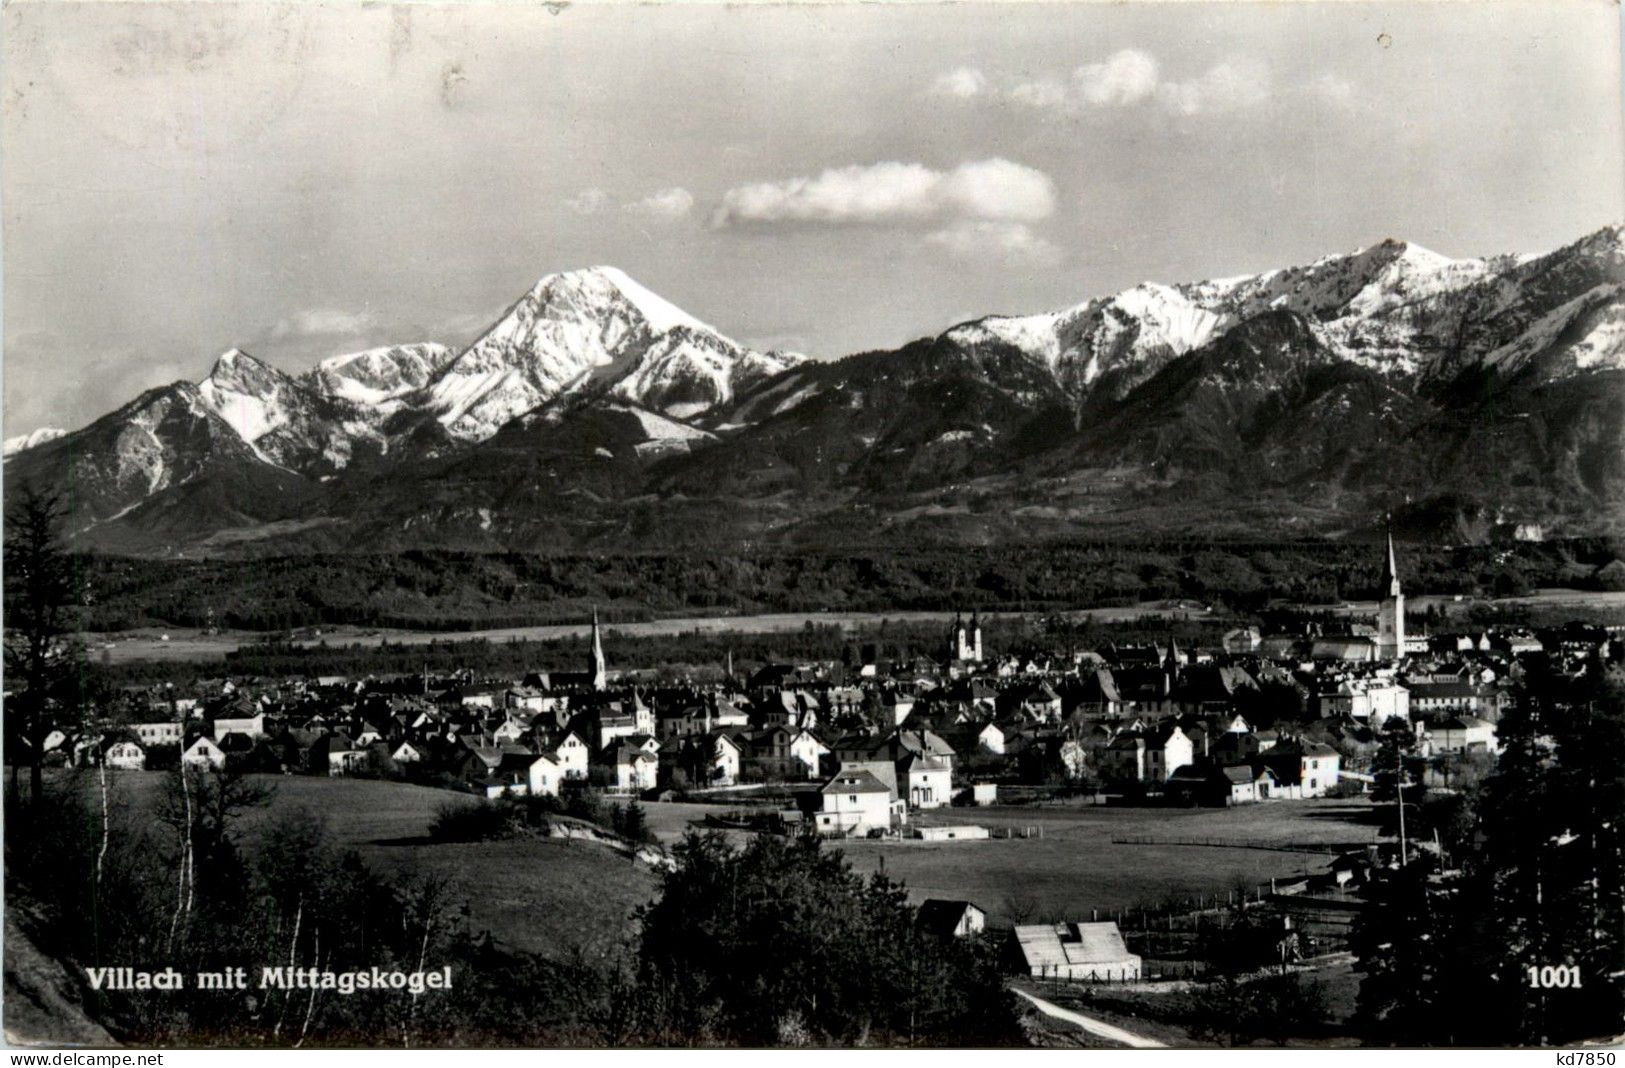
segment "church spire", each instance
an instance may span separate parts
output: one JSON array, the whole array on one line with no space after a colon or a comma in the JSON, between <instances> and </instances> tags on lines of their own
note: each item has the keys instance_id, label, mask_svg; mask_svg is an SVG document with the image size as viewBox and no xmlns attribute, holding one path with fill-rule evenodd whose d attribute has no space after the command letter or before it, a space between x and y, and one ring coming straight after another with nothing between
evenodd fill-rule
<instances>
[{"instance_id":1,"label":"church spire","mask_svg":"<svg viewBox=\"0 0 1625 1068\"><path fill-rule=\"evenodd\" d=\"M1394 546L1390 527L1387 533L1386 542L1386 554L1383 573L1379 582L1379 594L1383 597L1398 596L1401 592L1400 582L1398 578Z\"/></svg>"},{"instance_id":2,"label":"church spire","mask_svg":"<svg viewBox=\"0 0 1625 1068\"><path fill-rule=\"evenodd\" d=\"M592 620L591 674L593 690L602 691L607 688L607 666L603 650L597 609L594 605Z\"/></svg>"}]
</instances>

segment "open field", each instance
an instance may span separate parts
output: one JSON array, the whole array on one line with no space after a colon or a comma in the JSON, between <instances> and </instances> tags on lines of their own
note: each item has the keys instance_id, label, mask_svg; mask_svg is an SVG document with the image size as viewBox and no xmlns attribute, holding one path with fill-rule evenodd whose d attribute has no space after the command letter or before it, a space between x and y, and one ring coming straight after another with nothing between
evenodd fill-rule
<instances>
[{"instance_id":1,"label":"open field","mask_svg":"<svg viewBox=\"0 0 1625 1068\"><path fill-rule=\"evenodd\" d=\"M1137 835L1164 838L1232 838L1274 843L1337 842L1352 845L1375 840L1369 802L1311 800L1274 802L1226 809L998 806L939 810L919 817L921 824L963 823L990 827L1042 827L1043 838L950 842L847 841L839 845L860 871L880 870L906 884L912 900L941 897L969 899L988 911L991 923L1010 923L1012 907L1029 909L1035 918L1088 919L1093 909L1108 912L1182 897L1229 892L1237 887L1324 869L1331 857L1307 853L1209 847L1118 845L1111 838Z\"/></svg>"},{"instance_id":2,"label":"open field","mask_svg":"<svg viewBox=\"0 0 1625 1068\"><path fill-rule=\"evenodd\" d=\"M303 809L321 818L339 846L355 849L370 867L385 875L433 874L447 877L470 908L468 922L473 930L488 930L501 945L528 952L564 956L578 949L592 957L609 952L629 933L626 922L635 908L653 898L657 879L649 869L601 845L585 842L523 838L482 843L431 843L426 836L430 820L443 804L474 803L472 796L400 783L354 779L264 775L252 777L275 790L270 805L247 813L238 826L242 842L252 852L255 830L282 813ZM155 772L124 772L114 778L118 790L137 806L155 802L164 776Z\"/></svg>"},{"instance_id":3,"label":"open field","mask_svg":"<svg viewBox=\"0 0 1625 1068\"><path fill-rule=\"evenodd\" d=\"M630 636L671 636L689 632L761 634L799 630L808 624L836 625L848 630L875 627L885 621L902 623L951 621L952 612L908 611L873 613L824 611L751 615L716 615L618 623L606 629ZM244 631L207 632L177 628L149 629L85 635L90 654L113 664L147 661L221 661L228 652L262 641L270 635ZM296 645L377 646L386 643L413 645L484 639L493 643L587 637L591 628L585 623L459 631L400 630L335 626L322 628L319 635L302 636ZM1506 598L1464 598L1419 594L1408 597L1411 610L1420 611L1430 603L1458 609L1470 604L1512 607L1625 611L1625 593L1544 588L1529 596ZM1103 623L1133 622L1150 617L1203 618L1204 606L1189 600L1147 602L1132 606L1072 610L1059 614L1077 620L1088 618ZM1376 612L1376 602L1345 602L1337 606L1301 606L1351 616L1367 616ZM1022 614L991 611L982 613L986 619Z\"/></svg>"},{"instance_id":4,"label":"open field","mask_svg":"<svg viewBox=\"0 0 1625 1068\"><path fill-rule=\"evenodd\" d=\"M609 635L670 636L693 632L760 634L797 631L808 625L839 626L847 630L875 627L886 621L897 623L938 622L946 624L955 616L952 612L910 611L871 613L825 611L752 615L716 615L606 624ZM264 640L268 635L238 631L207 632L172 628L162 630L148 629L85 636L92 654L114 664L147 660L180 661L221 660L230 651ZM458 631L435 631L342 627L322 628L319 636L302 637L295 644L314 646L323 643L333 646L397 644L424 645L437 642L486 640L494 643L584 638L590 634L590 625L584 623ZM1104 622L1132 621L1155 615L1200 616L1201 610L1188 601L1177 604L1155 602L1132 606L1078 610L1065 614L1080 619L1087 617ZM982 612L988 620L1021 613Z\"/></svg>"}]
</instances>

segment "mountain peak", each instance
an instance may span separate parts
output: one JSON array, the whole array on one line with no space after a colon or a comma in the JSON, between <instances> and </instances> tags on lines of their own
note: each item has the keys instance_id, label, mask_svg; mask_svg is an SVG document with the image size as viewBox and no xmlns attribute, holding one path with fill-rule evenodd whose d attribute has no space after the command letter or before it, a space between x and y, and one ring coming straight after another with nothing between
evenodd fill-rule
<instances>
[{"instance_id":1,"label":"mountain peak","mask_svg":"<svg viewBox=\"0 0 1625 1068\"><path fill-rule=\"evenodd\" d=\"M643 319L652 333L664 333L680 326L711 333L718 333L714 328L692 316L639 283L618 267L607 265L589 267L550 274L542 278L532 290L532 295L545 299L551 304L556 300L583 297L589 300L602 300L616 295L632 306Z\"/></svg>"}]
</instances>

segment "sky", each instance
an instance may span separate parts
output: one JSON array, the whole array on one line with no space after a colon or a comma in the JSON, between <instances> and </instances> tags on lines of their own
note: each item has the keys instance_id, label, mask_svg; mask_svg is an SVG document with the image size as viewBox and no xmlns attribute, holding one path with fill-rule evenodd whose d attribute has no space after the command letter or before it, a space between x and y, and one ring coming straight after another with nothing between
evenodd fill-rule
<instances>
[{"instance_id":1,"label":"sky","mask_svg":"<svg viewBox=\"0 0 1625 1068\"><path fill-rule=\"evenodd\" d=\"M1600 0L1452 3L1140 3L712 5L82 4L22 1L4 8L0 210L3 215L4 433L83 425L153 386L205 376L217 354L237 346L293 372L333 354L410 341L466 345L545 273L609 263L741 343L832 357L899 344L982 314L1055 310L1147 280L1174 282L1263 271L1400 237L1454 257L1552 249L1625 217L1619 9Z\"/></svg>"}]
</instances>

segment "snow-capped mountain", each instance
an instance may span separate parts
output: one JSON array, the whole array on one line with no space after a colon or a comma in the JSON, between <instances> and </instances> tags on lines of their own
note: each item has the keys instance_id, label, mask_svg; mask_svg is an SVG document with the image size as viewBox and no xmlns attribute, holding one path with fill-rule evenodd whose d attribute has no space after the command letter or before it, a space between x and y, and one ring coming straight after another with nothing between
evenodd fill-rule
<instances>
[{"instance_id":1,"label":"snow-capped mountain","mask_svg":"<svg viewBox=\"0 0 1625 1068\"><path fill-rule=\"evenodd\" d=\"M1390 375L1454 374L1473 362L1522 367L1558 343L1572 356L1547 368L1549 373L1625 366L1625 340L1620 333L1619 288L1625 280L1620 227L1612 227L1547 255L1452 259L1413 244L1389 240L1348 255L1329 256L1308 264L1259 274L1176 285L1144 284L1058 312L1016 317L991 317L954 327L943 337L966 347L1007 344L1050 368L1059 383L1080 397L1103 390L1119 398L1176 357L1201 346L1243 322L1269 312L1288 311L1305 318L1319 343L1340 359Z\"/></svg>"},{"instance_id":2,"label":"snow-capped mountain","mask_svg":"<svg viewBox=\"0 0 1625 1068\"><path fill-rule=\"evenodd\" d=\"M690 416L731 398L741 387L800 361L801 357L748 351L610 266L547 275L429 384L419 408L432 413L453 437L466 441L483 440L511 419L561 395L603 389L621 399L680 416Z\"/></svg>"},{"instance_id":3,"label":"snow-capped mountain","mask_svg":"<svg viewBox=\"0 0 1625 1068\"><path fill-rule=\"evenodd\" d=\"M26 434L5 438L3 445L3 456L7 457L52 441L65 435L67 431L61 428L43 427Z\"/></svg>"},{"instance_id":4,"label":"snow-capped mountain","mask_svg":"<svg viewBox=\"0 0 1625 1068\"><path fill-rule=\"evenodd\" d=\"M320 362L308 375L317 390L327 397L348 402L366 410L396 410L402 399L421 388L456 355L454 351L439 343L418 343L384 347L330 357Z\"/></svg>"},{"instance_id":5,"label":"snow-capped mountain","mask_svg":"<svg viewBox=\"0 0 1625 1068\"><path fill-rule=\"evenodd\" d=\"M296 545L341 550L353 545L661 545L673 539L873 537L896 524L977 539L1154 527L1248 531L1259 521L1290 531L1336 530L1410 504L1459 517L1483 507L1579 532L1625 528L1625 231L1613 226L1550 253L1454 260L1399 241L1255 275L1179 284L1147 283L1046 314L980 318L902 347L825 362L742 347L610 267L547 275L462 352L426 342L340 355L293 376L236 349L220 357L204 380L156 389L86 428L9 454L7 476L75 486L87 542L148 552L201 543Z\"/></svg>"}]
</instances>

